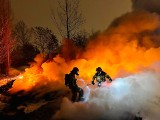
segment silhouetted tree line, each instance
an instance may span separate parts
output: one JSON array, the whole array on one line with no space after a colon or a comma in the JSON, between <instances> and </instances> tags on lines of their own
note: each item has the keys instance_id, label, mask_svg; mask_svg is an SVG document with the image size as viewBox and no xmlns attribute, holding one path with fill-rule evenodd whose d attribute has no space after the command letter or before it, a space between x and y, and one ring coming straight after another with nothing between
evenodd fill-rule
<instances>
[{"instance_id":1,"label":"silhouetted tree line","mask_svg":"<svg viewBox=\"0 0 160 120\"><path fill-rule=\"evenodd\" d=\"M32 62L35 56L40 53L44 53L43 54L44 59L51 59L57 55L58 54L60 54L64 59L68 60L68 58L73 59L75 59L76 54L81 50L82 51L84 51L88 43L88 40L94 36L94 33L90 34L92 35L89 34L85 31L81 31L76 34L73 38L69 40L63 39L62 42L58 42L61 40L58 40L54 33L49 28L45 27L38 26L30 28L28 28L26 24L22 21L19 21L14 27L12 33L13 33L13 37L16 41L14 46L15 46L14 50L12 53L12 66L15 67L26 65L30 65L28 63ZM67 52L64 50L64 46L67 47ZM69 48L66 46L69 45ZM68 52L70 52L70 53L66 53Z\"/></svg>"},{"instance_id":2,"label":"silhouetted tree line","mask_svg":"<svg viewBox=\"0 0 160 120\"><path fill-rule=\"evenodd\" d=\"M89 39L94 37L94 33L91 34L91 35L84 31L79 32L71 39L66 41L65 39L60 43L56 36L55 35L50 29L46 27L42 27L38 26L33 28L28 28L26 24L21 20L15 24L12 30L12 39L16 40L15 41L13 46L14 48L11 54L11 66L14 67L24 66L25 65L29 65L30 62L34 61L35 56L40 53L43 53L45 59L51 59L57 55L58 54L59 54L66 59L67 59L66 56L67 56L71 59L75 59L75 57L77 50L85 50L86 47ZM67 48L70 53L71 54L66 53L64 49L63 50L63 46L66 46L66 43L69 44L70 48L69 49ZM4 65L3 68L5 67Z\"/></svg>"},{"instance_id":3,"label":"silhouetted tree line","mask_svg":"<svg viewBox=\"0 0 160 120\"><path fill-rule=\"evenodd\" d=\"M35 27L29 28L22 20L18 21L15 25L11 25L12 22L11 17L11 8L9 0L3 1L5 0L0 0L0 3L2 7L0 9L0 76L3 74L8 75L10 66L18 68L17 67L29 65L30 62L34 61L35 56L40 53L43 53L44 60L43 62L47 61L48 59L52 59L58 54L66 60L66 61L69 60L77 58L78 54L82 52L79 51L85 51L87 45L89 40L95 38L97 33L93 33L89 34L85 30L79 31L80 26L84 23L84 19L79 11L79 0L69 0L59 1L58 5L61 6L59 10L57 8L57 15L55 15L55 13L52 14L53 20L58 29L61 34L63 40L58 40L53 31L46 27L37 26Z\"/></svg>"}]
</instances>

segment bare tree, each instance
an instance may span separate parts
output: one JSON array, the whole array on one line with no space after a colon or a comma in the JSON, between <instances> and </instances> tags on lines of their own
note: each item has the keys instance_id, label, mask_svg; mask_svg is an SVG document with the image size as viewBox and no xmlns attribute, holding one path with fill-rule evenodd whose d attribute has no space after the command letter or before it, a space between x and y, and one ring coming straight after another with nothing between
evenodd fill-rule
<instances>
[{"instance_id":1,"label":"bare tree","mask_svg":"<svg viewBox=\"0 0 160 120\"><path fill-rule=\"evenodd\" d=\"M13 46L13 42L11 38L11 18L10 1L8 0L0 0L0 6L1 4L0 11L0 73L4 73L4 74L8 75L9 71L10 63L10 54L12 51Z\"/></svg>"},{"instance_id":2,"label":"bare tree","mask_svg":"<svg viewBox=\"0 0 160 120\"><path fill-rule=\"evenodd\" d=\"M33 33L34 31L35 38L33 42L33 43L41 53L45 53L47 55L51 53L52 52L57 53L57 52L59 48L58 46L59 46L57 38L55 36L51 30L47 28L40 27L37 27L33 28Z\"/></svg>"},{"instance_id":3,"label":"bare tree","mask_svg":"<svg viewBox=\"0 0 160 120\"><path fill-rule=\"evenodd\" d=\"M82 16L81 12L79 12L79 0L58 0L58 7L56 12L53 11L52 13L52 17L55 24L56 24L57 28L60 33L62 37L69 39L73 38L78 31L80 27L84 22L85 21L83 17Z\"/></svg>"},{"instance_id":4,"label":"bare tree","mask_svg":"<svg viewBox=\"0 0 160 120\"><path fill-rule=\"evenodd\" d=\"M22 20L18 22L15 26L13 30L13 35L15 39L16 37L16 42L18 46L23 46L29 44L29 42L31 38L31 31L26 25L24 22L24 20L23 22Z\"/></svg>"}]
</instances>

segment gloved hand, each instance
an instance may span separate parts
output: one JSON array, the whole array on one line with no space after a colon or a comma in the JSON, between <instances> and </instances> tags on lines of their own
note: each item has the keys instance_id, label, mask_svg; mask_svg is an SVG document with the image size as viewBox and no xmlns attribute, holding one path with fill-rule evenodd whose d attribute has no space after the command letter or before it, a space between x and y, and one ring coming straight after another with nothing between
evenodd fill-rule
<instances>
[{"instance_id":1,"label":"gloved hand","mask_svg":"<svg viewBox=\"0 0 160 120\"><path fill-rule=\"evenodd\" d=\"M112 82L112 80L113 79L109 78L109 81Z\"/></svg>"},{"instance_id":2,"label":"gloved hand","mask_svg":"<svg viewBox=\"0 0 160 120\"><path fill-rule=\"evenodd\" d=\"M93 86L95 84L93 80L92 82Z\"/></svg>"}]
</instances>

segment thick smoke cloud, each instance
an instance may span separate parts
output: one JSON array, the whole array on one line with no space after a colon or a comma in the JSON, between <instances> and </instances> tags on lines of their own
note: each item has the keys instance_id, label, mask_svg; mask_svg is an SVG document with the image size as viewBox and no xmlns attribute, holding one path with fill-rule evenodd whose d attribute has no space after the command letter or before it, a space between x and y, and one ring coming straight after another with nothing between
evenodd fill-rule
<instances>
[{"instance_id":1,"label":"thick smoke cloud","mask_svg":"<svg viewBox=\"0 0 160 120\"><path fill-rule=\"evenodd\" d=\"M114 20L109 27L104 33L105 34L106 34L108 38L107 42L115 43L113 42L116 41L112 38L110 40L110 37L114 37L115 37L117 43L121 42L122 44L131 42L135 41L138 46L139 47L143 47L147 48L158 47L160 46L160 39L159 41L160 35L160 17L158 14L150 13L146 11L132 11L134 12L127 13L124 15Z\"/></svg>"},{"instance_id":2,"label":"thick smoke cloud","mask_svg":"<svg viewBox=\"0 0 160 120\"><path fill-rule=\"evenodd\" d=\"M158 102L160 99L160 95L158 91L160 90L160 76L158 73L152 72L144 72L137 74L123 78L119 78L114 81L110 87L103 87L95 89L90 91L90 96L87 102L81 103L72 103L66 98L64 98L63 103L62 101L60 112L59 110L53 119L78 120L86 119L89 120L130 120L134 119L136 113L140 112L141 116L145 119L146 118L150 120L159 120L160 116L158 112L160 109L160 103Z\"/></svg>"},{"instance_id":3,"label":"thick smoke cloud","mask_svg":"<svg viewBox=\"0 0 160 120\"><path fill-rule=\"evenodd\" d=\"M160 14L160 1L158 0L132 0L132 6L133 10L146 10L150 12L155 12L159 14Z\"/></svg>"}]
</instances>

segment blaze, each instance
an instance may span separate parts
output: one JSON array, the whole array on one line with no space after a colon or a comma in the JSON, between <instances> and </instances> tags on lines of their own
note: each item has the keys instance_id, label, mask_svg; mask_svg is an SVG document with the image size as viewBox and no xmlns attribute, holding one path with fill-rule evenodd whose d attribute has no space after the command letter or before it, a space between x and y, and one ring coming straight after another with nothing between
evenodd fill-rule
<instances>
[{"instance_id":1,"label":"blaze","mask_svg":"<svg viewBox=\"0 0 160 120\"><path fill-rule=\"evenodd\" d=\"M132 74L136 73L140 71L148 69L152 70L156 70L157 66L152 67L155 64L160 62L160 39L159 41L160 35L160 22L159 15L154 14L146 12L132 12L126 14L121 17L116 19L109 27L107 30L102 33L96 38L92 40L89 40L89 43L85 51L79 51L77 58L66 62L64 58L59 55L52 59L52 61L47 62L43 63L40 68L39 65L40 61L42 61L42 58L39 54L36 58L36 63L30 68L26 69L25 73L23 74L23 78L17 80L14 85L12 91L16 91L22 89L27 90L31 89L40 83L42 84L46 84L46 82L56 82L59 84L64 84L64 74L70 72L74 66L79 67L79 74L80 74L79 78L81 78L87 83L91 83L92 77L95 73L97 67L100 67L111 76L111 78L123 77ZM70 51L73 52L75 51Z\"/></svg>"}]
</instances>

